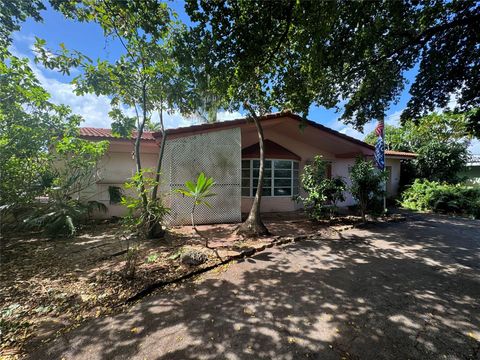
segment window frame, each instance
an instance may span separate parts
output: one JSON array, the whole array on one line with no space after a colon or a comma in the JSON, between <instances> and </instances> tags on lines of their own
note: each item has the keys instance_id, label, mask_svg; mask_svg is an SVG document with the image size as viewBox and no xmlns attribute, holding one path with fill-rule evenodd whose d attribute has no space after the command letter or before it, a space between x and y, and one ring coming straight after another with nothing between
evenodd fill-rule
<instances>
[{"instance_id":1,"label":"window frame","mask_svg":"<svg viewBox=\"0 0 480 360\"><path fill-rule=\"evenodd\" d=\"M281 198L291 198L295 196L299 195L300 188L300 161L291 159L273 158L266 158L265 161L271 161L271 165L270 172L271 170L270 186L266 187L271 189L270 195L262 195L262 197ZM259 161L259 158L248 158L246 159L242 159L242 165L241 170L242 174L241 181L241 192L247 188L243 186L243 180L246 179L243 175L243 171L245 168L243 166L243 161L249 161L249 166L248 168L249 172L249 195L245 195L241 194L241 197L248 198L254 198L254 190L257 188L254 185L254 177L253 175L254 169L253 165L255 161ZM290 169L278 169L281 170L290 170L290 177L278 177L278 179L275 176L275 169L274 162L276 161L286 161L290 162ZM275 195L275 188L280 189L287 188L279 186L275 187L275 180L279 180L284 179L290 179L290 195ZM297 182L296 193L294 189L295 178L294 174L296 170L297 174ZM295 163L299 165L295 170Z\"/></svg>"}]
</instances>

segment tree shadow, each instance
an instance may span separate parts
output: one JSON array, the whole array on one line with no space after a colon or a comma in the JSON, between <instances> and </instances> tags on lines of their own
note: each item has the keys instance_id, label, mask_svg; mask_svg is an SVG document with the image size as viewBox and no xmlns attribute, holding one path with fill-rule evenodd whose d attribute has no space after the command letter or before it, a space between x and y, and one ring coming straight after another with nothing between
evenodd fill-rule
<instances>
[{"instance_id":1,"label":"tree shadow","mask_svg":"<svg viewBox=\"0 0 480 360\"><path fill-rule=\"evenodd\" d=\"M166 289L136 305L127 313L90 322L36 352L31 357L37 359L67 358L92 359L293 359L302 358L325 359L381 359L476 358L480 355L480 310L479 249L480 229L479 222L431 217L425 217L412 223L386 224L373 229L348 231L331 238L300 242L278 249L271 249L240 263L232 265L223 273L209 273L202 281L186 283L175 289Z\"/></svg>"}]
</instances>

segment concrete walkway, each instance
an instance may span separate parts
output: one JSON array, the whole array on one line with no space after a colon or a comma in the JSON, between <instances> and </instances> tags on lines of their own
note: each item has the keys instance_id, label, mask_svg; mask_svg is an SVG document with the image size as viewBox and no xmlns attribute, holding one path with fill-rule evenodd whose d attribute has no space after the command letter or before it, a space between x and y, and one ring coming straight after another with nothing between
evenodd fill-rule
<instances>
[{"instance_id":1,"label":"concrete walkway","mask_svg":"<svg viewBox=\"0 0 480 360\"><path fill-rule=\"evenodd\" d=\"M164 291L146 299L126 313L89 322L31 355L35 359L311 359L480 359L480 222L433 216L418 216L416 220L404 223L377 225L368 230L349 230L328 239L301 242L278 249L269 249L252 258L231 266L224 272L211 272L195 283L180 285L176 291Z\"/></svg>"}]
</instances>

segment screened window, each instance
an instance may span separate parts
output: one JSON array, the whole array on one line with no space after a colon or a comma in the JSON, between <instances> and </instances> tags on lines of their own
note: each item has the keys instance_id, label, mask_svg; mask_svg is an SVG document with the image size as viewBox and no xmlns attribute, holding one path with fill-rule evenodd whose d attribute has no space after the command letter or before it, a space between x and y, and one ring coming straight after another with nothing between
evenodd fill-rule
<instances>
[{"instance_id":1,"label":"screened window","mask_svg":"<svg viewBox=\"0 0 480 360\"><path fill-rule=\"evenodd\" d=\"M297 161L287 160L265 160L265 165L262 196L289 196L298 195L299 181L299 165ZM259 164L259 160L254 159L252 160L242 160L242 196L251 197L255 196L258 182Z\"/></svg>"}]
</instances>

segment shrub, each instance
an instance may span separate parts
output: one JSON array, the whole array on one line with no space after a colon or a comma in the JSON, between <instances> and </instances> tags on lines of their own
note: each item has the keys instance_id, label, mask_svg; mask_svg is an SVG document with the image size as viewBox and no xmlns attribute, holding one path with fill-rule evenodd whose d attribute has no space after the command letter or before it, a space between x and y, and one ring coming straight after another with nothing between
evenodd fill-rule
<instances>
[{"instance_id":1,"label":"shrub","mask_svg":"<svg viewBox=\"0 0 480 360\"><path fill-rule=\"evenodd\" d=\"M350 188L352 195L358 202L359 208L360 209L363 221L365 221L365 217L366 213L375 210L380 198L384 192L381 185L385 181L387 174L378 170L371 161L358 157L350 170L351 185Z\"/></svg>"},{"instance_id":2,"label":"shrub","mask_svg":"<svg viewBox=\"0 0 480 360\"><path fill-rule=\"evenodd\" d=\"M324 218L332 216L336 209L336 204L340 201L345 201L344 194L346 189L346 185L344 181L341 177L337 177L330 179L326 177L326 170L327 162L320 156L315 156L313 164L305 166L301 178L303 188L307 194L306 198L298 196L297 199L304 203L306 212L311 219L317 221Z\"/></svg>"},{"instance_id":3,"label":"shrub","mask_svg":"<svg viewBox=\"0 0 480 360\"><path fill-rule=\"evenodd\" d=\"M63 197L49 198L48 203L44 204L39 203L31 209L28 216L24 220L24 224L27 229L42 229L45 234L51 238L62 236L72 237L76 234L79 224L84 223L91 215L94 211L106 212L107 208L104 204L96 201L84 201Z\"/></svg>"},{"instance_id":4,"label":"shrub","mask_svg":"<svg viewBox=\"0 0 480 360\"><path fill-rule=\"evenodd\" d=\"M143 236L148 236L151 230L152 224L157 224L161 227L165 217L171 210L165 206L160 198L152 199L149 196L151 190L157 183L153 177L151 169L142 169L141 172L137 172L123 186L129 193L121 197L121 204L127 207L127 214L123 219L124 226L129 230ZM147 202L146 209L141 198L144 198Z\"/></svg>"},{"instance_id":5,"label":"shrub","mask_svg":"<svg viewBox=\"0 0 480 360\"><path fill-rule=\"evenodd\" d=\"M475 218L480 218L480 187L471 186L460 184L455 185L425 180L417 180L408 188L402 193L401 205L406 208L419 211L431 211L441 213L458 214L471 216Z\"/></svg>"},{"instance_id":6,"label":"shrub","mask_svg":"<svg viewBox=\"0 0 480 360\"><path fill-rule=\"evenodd\" d=\"M459 175L465 168L468 158L468 143L464 142L454 143L436 140L428 143L421 147L418 151L418 158L415 160L418 177L434 181L444 181L450 183L457 183L462 180Z\"/></svg>"}]
</instances>

